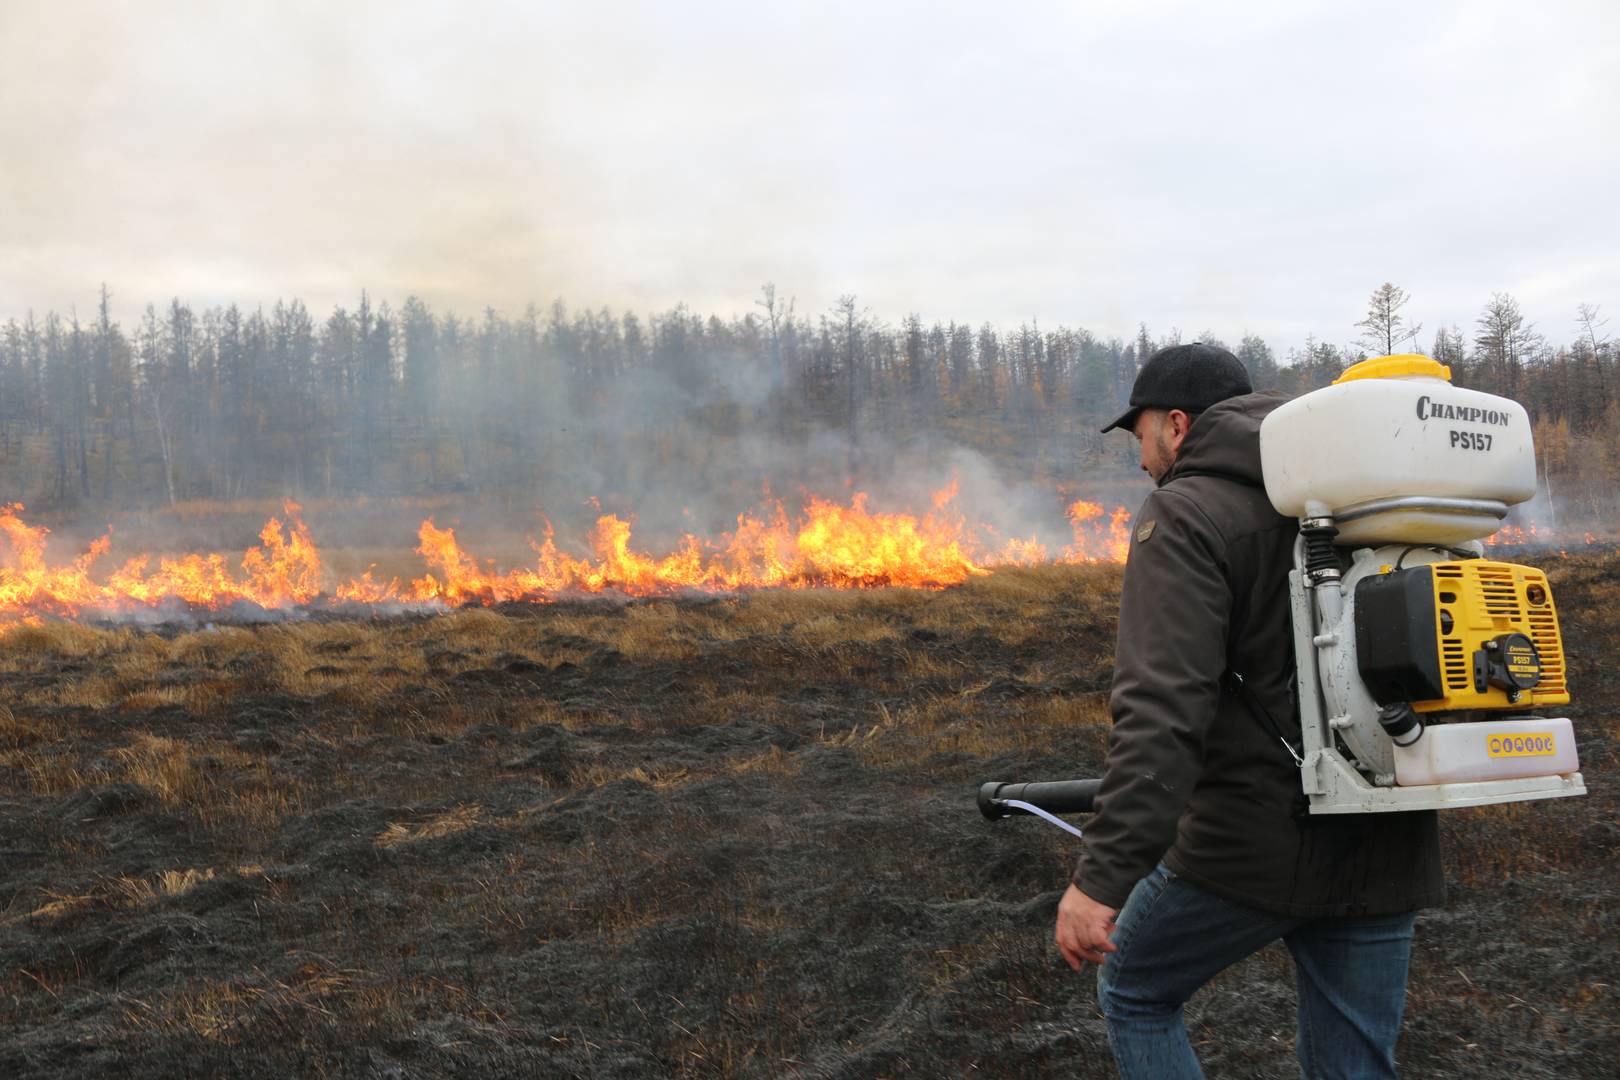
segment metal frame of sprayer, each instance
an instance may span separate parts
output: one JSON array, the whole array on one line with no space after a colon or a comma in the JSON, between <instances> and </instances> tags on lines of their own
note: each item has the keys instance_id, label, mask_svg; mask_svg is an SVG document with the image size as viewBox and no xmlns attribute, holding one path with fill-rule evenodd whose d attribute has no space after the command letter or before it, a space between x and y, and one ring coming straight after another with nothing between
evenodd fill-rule
<instances>
[{"instance_id":1,"label":"metal frame of sprayer","mask_svg":"<svg viewBox=\"0 0 1620 1080\"><path fill-rule=\"evenodd\" d=\"M1379 710L1357 674L1353 636L1355 584L1394 561L1443 562L1462 554L1478 558L1483 549L1473 540L1465 552L1419 545L1392 545L1355 551L1348 572L1342 570L1334 540L1336 519L1319 503L1302 520L1290 585L1301 730L1300 767L1302 786L1314 815L1453 808L1586 794L1580 772L1517 778L1396 786L1390 761L1391 733L1380 723ZM1339 511L1339 523L1393 511L1411 510L1442 514L1489 515L1502 520L1510 508L1494 500L1418 498L1386 499ZM1339 745L1348 745L1358 760L1352 763Z\"/></svg>"}]
</instances>

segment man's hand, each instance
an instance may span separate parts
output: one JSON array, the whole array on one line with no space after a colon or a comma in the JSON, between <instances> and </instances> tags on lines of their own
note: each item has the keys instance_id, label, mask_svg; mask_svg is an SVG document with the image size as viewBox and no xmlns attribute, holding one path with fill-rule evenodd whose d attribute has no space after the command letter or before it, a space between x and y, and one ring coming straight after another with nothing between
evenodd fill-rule
<instances>
[{"instance_id":1,"label":"man's hand","mask_svg":"<svg viewBox=\"0 0 1620 1080\"><path fill-rule=\"evenodd\" d=\"M1114 920L1118 910L1100 903L1081 891L1072 882L1060 901L1056 924L1056 942L1066 961L1077 972L1085 961L1101 965L1105 961L1104 954L1118 951L1108 937L1115 928Z\"/></svg>"}]
</instances>

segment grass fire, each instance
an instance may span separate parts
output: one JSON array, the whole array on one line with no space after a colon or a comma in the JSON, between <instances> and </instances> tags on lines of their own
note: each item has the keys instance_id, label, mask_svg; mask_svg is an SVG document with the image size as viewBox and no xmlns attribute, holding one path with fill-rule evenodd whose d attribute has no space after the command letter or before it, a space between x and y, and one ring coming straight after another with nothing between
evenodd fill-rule
<instances>
[{"instance_id":1,"label":"grass fire","mask_svg":"<svg viewBox=\"0 0 1620 1080\"><path fill-rule=\"evenodd\" d=\"M598 517L582 556L570 555L559 547L548 522L543 539L529 542L537 559L534 567L499 571L460 547L453 529L422 521L416 551L430 572L406 582L376 577L373 568L345 581L327 575L318 545L297 504L286 502L283 516L266 521L256 545L235 561L218 552L159 557L140 553L101 573L111 538L103 535L71 559L53 563L45 553L49 530L26 523L21 506L0 508L0 619L47 615L111 618L178 605L215 612L244 602L267 611L314 605L442 605L551 600L561 596L609 591L628 596L654 596L685 590L720 592L764 588L943 588L1007 565L1124 561L1130 511L1077 499L1067 510L1073 537L1053 553L1037 538L1005 540L998 548L984 538L995 530L968 524L953 508L955 485L936 492L926 514L869 511L864 493L841 505L812 495L795 519L774 499L764 515L739 514L735 530L713 541L686 534L675 551L658 557L635 551L630 522L612 513Z\"/></svg>"}]
</instances>

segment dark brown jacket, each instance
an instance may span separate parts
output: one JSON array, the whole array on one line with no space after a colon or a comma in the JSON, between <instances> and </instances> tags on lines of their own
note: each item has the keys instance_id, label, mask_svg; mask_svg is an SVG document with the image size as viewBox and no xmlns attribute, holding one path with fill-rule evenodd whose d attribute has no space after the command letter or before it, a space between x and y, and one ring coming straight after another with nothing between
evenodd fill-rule
<instances>
[{"instance_id":1,"label":"dark brown jacket","mask_svg":"<svg viewBox=\"0 0 1620 1080\"><path fill-rule=\"evenodd\" d=\"M1286 915L1380 914L1437 905L1444 897L1435 811L1308 816L1296 763L1254 708L1263 707L1297 748L1299 727L1292 701L1292 641L1287 587L1297 523L1274 512L1262 487L1258 437L1260 421L1286 397L1255 393L1219 403L1196 419L1162 485L1146 499L1135 521L1123 588L1111 704L1114 720L1104 778L1074 883L1091 898L1120 907L1136 882L1162 860L1177 874L1227 899ZM1235 690L1230 672L1240 673L1248 690Z\"/></svg>"}]
</instances>

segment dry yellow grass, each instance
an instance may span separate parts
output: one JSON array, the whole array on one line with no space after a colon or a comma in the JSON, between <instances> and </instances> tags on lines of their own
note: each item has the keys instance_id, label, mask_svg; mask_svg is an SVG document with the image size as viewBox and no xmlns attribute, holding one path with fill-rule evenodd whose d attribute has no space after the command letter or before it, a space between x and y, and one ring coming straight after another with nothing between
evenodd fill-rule
<instances>
[{"instance_id":1,"label":"dry yellow grass","mask_svg":"<svg viewBox=\"0 0 1620 1080\"><path fill-rule=\"evenodd\" d=\"M0 655L4 655L9 667L28 660L86 657L98 657L127 643L130 634L129 630L111 631L89 628L75 623L59 621L39 621L15 624L0 630Z\"/></svg>"},{"instance_id":2,"label":"dry yellow grass","mask_svg":"<svg viewBox=\"0 0 1620 1080\"><path fill-rule=\"evenodd\" d=\"M593 760L573 767L569 770L567 781L569 788L595 788L614 781L627 779L647 784L657 790L668 790L682 786L694 779L693 771L683 766L630 765L604 760Z\"/></svg>"},{"instance_id":3,"label":"dry yellow grass","mask_svg":"<svg viewBox=\"0 0 1620 1080\"><path fill-rule=\"evenodd\" d=\"M259 1046L267 1042L287 1042L290 1033L341 1029L362 1038L416 1026L424 1016L454 1016L496 1031L505 1021L501 1012L465 988L431 974L408 976L383 974L363 966L339 966L313 955L283 977L272 977L261 971L232 978L188 981L148 998L121 995L115 1014L117 1024L130 1035L174 1037L227 1047Z\"/></svg>"},{"instance_id":4,"label":"dry yellow grass","mask_svg":"<svg viewBox=\"0 0 1620 1080\"><path fill-rule=\"evenodd\" d=\"M423 821L414 823L390 823L386 829L374 838L375 845L380 848L389 848L408 843L436 839L462 832L480 823L485 815L483 809L476 805L462 805L439 813Z\"/></svg>"},{"instance_id":5,"label":"dry yellow grass","mask_svg":"<svg viewBox=\"0 0 1620 1080\"><path fill-rule=\"evenodd\" d=\"M132 744L114 752L126 779L152 791L166 804L196 807L231 795L228 791L221 792L221 773L252 766L254 760L246 754L225 745L212 745L202 751L182 741L141 733Z\"/></svg>"},{"instance_id":6,"label":"dry yellow grass","mask_svg":"<svg viewBox=\"0 0 1620 1080\"><path fill-rule=\"evenodd\" d=\"M164 686L147 688L125 693L119 703L120 710L128 712L141 712L173 705L182 705L186 698L188 688L183 686Z\"/></svg>"},{"instance_id":7,"label":"dry yellow grass","mask_svg":"<svg viewBox=\"0 0 1620 1080\"><path fill-rule=\"evenodd\" d=\"M1077 612L1091 614L1105 621L1114 618L1121 569L1111 565L1008 567L937 595L936 601L916 613L915 625L938 632L982 631L1012 645L1041 641L1053 625L1072 622Z\"/></svg>"},{"instance_id":8,"label":"dry yellow grass","mask_svg":"<svg viewBox=\"0 0 1620 1080\"><path fill-rule=\"evenodd\" d=\"M64 680L56 685L53 693L42 696L46 703L65 707L98 710L114 704L121 698L119 682L114 676L89 675L82 677Z\"/></svg>"},{"instance_id":9,"label":"dry yellow grass","mask_svg":"<svg viewBox=\"0 0 1620 1080\"><path fill-rule=\"evenodd\" d=\"M474 726L497 723L518 731L545 724L579 732L606 721L641 727L784 722L783 704L768 684L750 688L689 681L679 702L652 711L598 713L545 700L497 702L461 693L447 681L459 672L517 654L543 663L589 663L599 647L615 650L632 663L693 664L706 648L753 638L768 642L766 655L811 677L865 684L938 686L893 710L881 705L856 724L822 732L825 744L853 747L869 765L907 767L944 753L980 754L1037 747L1057 726L1104 724L1105 708L1094 699L1038 698L989 725L979 722L972 662L903 641L917 627L953 634L980 627L1013 644L1041 634L1058 606L1090 605L1109 590L1108 570L1042 569L1001 571L948 592L803 590L763 592L705 605L654 602L595 610L576 608L544 620L514 618L475 608L424 621L316 622L196 630L173 638L132 630L102 631L56 622L9 628L12 653L0 652L0 668L92 659L96 669L0 704L0 758L27 791L61 794L106 779L127 779L153 791L163 804L194 813L202 824L265 837L321 794L321 779L281 775L254 756L219 743L196 744L146 734L110 753L111 772L85 773L82 764L37 752L61 731L59 718L32 716L32 706L114 708L128 716L176 705L198 716L226 715L247 688L242 678L219 678L221 670L251 672L261 687L317 703L324 714L354 717L335 739L368 738L382 729L410 739L449 739ZM664 792L722 775L791 776L798 768L796 756L776 748L720 758L703 770L594 759L572 763L567 782L587 788L627 777ZM398 824L378 839L386 846L432 836L435 829L468 828L464 809L422 825ZM318 753L343 753L343 742L306 730L296 738ZM420 795L453 788L453 777L426 779ZM1047 675L1037 664L1020 677L1036 683Z\"/></svg>"},{"instance_id":10,"label":"dry yellow grass","mask_svg":"<svg viewBox=\"0 0 1620 1080\"><path fill-rule=\"evenodd\" d=\"M726 621L744 631L765 636L784 635L799 644L817 646L840 642L869 642L890 639L898 634L895 624L896 615L911 613L932 601L938 594L920 590L891 590L880 592L853 590L808 589L763 591L744 597ZM845 628L846 634L839 634L839 627Z\"/></svg>"},{"instance_id":11,"label":"dry yellow grass","mask_svg":"<svg viewBox=\"0 0 1620 1080\"><path fill-rule=\"evenodd\" d=\"M1105 695L1059 696L1041 699L986 720L973 700L979 687L971 687L960 694L935 698L891 713L884 708L872 722L825 741L854 748L866 764L887 768L915 767L946 754L973 760L1005 754L1036 754L1060 735L1088 730L1101 748L1106 742L1111 720Z\"/></svg>"},{"instance_id":12,"label":"dry yellow grass","mask_svg":"<svg viewBox=\"0 0 1620 1080\"><path fill-rule=\"evenodd\" d=\"M102 879L88 892L77 894L44 893L46 900L29 910L0 920L0 924L39 919L52 919L92 908L128 908L139 907L161 899L184 896L199 885L225 876L256 877L265 874L262 866L254 864L219 869L207 867L162 870L148 876L115 875Z\"/></svg>"},{"instance_id":13,"label":"dry yellow grass","mask_svg":"<svg viewBox=\"0 0 1620 1080\"><path fill-rule=\"evenodd\" d=\"M515 621L500 614L484 609L474 608L455 612L434 621L431 627L432 635L464 650L492 653L502 651L522 638L524 631Z\"/></svg>"},{"instance_id":14,"label":"dry yellow grass","mask_svg":"<svg viewBox=\"0 0 1620 1080\"><path fill-rule=\"evenodd\" d=\"M208 822L265 831L307 802L311 787L305 780L253 774L251 754L150 738L116 749L114 774L86 772L83 766L39 751L63 730L54 708L116 709L126 717L177 706L194 715L227 718L242 695L272 690L352 720L341 737L362 738L383 730L411 739L449 739L474 726L498 722L518 732L542 723L580 732L603 722L662 728L735 722L780 723L786 714L772 684L783 674L862 685L908 687L911 700L891 714L875 711L855 726L840 725L829 738L859 743L870 762L896 764L954 750L975 755L995 747L1033 747L1057 725L1102 722L1100 704L1037 697L991 727L975 722L976 696L988 683L974 677L975 661L906 640L919 628L950 636L977 629L1012 646L1045 633L1059 612L1104 605L1118 575L1108 567L1004 570L952 590L845 591L824 589L767 591L702 605L650 602L621 607L573 608L546 619L516 619L474 608L427 620L309 622L197 630L170 638L133 629L95 630L63 622L13 626L0 635L0 671L31 669L50 662L93 663L86 671L0 693L0 752L21 787L43 795L126 775ZM541 698L526 701L469 696L450 682L460 672L522 655L543 664L589 664L601 648L616 650L627 662L692 665L668 706L626 711L607 696L600 711ZM762 684L741 687L706 677L699 657L717 645L759 640ZM586 761L572 765L577 783L598 784L626 775L663 787L695 777ZM783 770L777 757L758 755L748 767L728 759L723 769ZM1048 676L1038 663L1018 677L1034 683ZM227 799L213 790L227 774L236 788Z\"/></svg>"},{"instance_id":15,"label":"dry yellow grass","mask_svg":"<svg viewBox=\"0 0 1620 1080\"><path fill-rule=\"evenodd\" d=\"M742 690L731 688L719 688L717 692L708 693L698 704L692 718L694 722L715 724L732 722L745 719L752 722L770 724L785 720L788 711L782 702L769 693L761 693L758 687Z\"/></svg>"},{"instance_id":16,"label":"dry yellow grass","mask_svg":"<svg viewBox=\"0 0 1620 1080\"><path fill-rule=\"evenodd\" d=\"M610 643L624 655L634 660L653 660L682 661L692 659L699 652L691 634L693 628L676 605L668 602L633 606L625 612L623 627Z\"/></svg>"},{"instance_id":17,"label":"dry yellow grass","mask_svg":"<svg viewBox=\"0 0 1620 1080\"><path fill-rule=\"evenodd\" d=\"M120 648L105 655L103 661L122 686L153 680L172 656L172 643L155 634L137 634Z\"/></svg>"},{"instance_id":18,"label":"dry yellow grass","mask_svg":"<svg viewBox=\"0 0 1620 1080\"><path fill-rule=\"evenodd\" d=\"M785 629L786 636L796 643L811 647L842 646L852 644L867 645L895 639L900 636L900 629L885 618L856 610L846 615L830 612L816 614Z\"/></svg>"},{"instance_id":19,"label":"dry yellow grass","mask_svg":"<svg viewBox=\"0 0 1620 1080\"><path fill-rule=\"evenodd\" d=\"M22 749L58 738L62 730L62 721L55 717L26 716L19 718L8 704L0 703L0 751Z\"/></svg>"},{"instance_id":20,"label":"dry yellow grass","mask_svg":"<svg viewBox=\"0 0 1620 1080\"><path fill-rule=\"evenodd\" d=\"M219 667L244 656L262 651L273 639L273 627L256 630L244 627L223 627L192 632L177 637L168 648L168 659L176 663L212 667Z\"/></svg>"},{"instance_id":21,"label":"dry yellow grass","mask_svg":"<svg viewBox=\"0 0 1620 1080\"><path fill-rule=\"evenodd\" d=\"M29 749L0 751L0 789L46 796L60 796L102 781L106 774L92 768L82 768L76 758Z\"/></svg>"},{"instance_id":22,"label":"dry yellow grass","mask_svg":"<svg viewBox=\"0 0 1620 1080\"><path fill-rule=\"evenodd\" d=\"M802 762L776 745L763 751L723 757L701 768L678 765L628 764L607 759L597 759L574 766L568 771L567 784L574 788L592 788L620 780L633 780L659 791L667 791L707 781L719 776L764 776L784 778L796 775L802 770Z\"/></svg>"},{"instance_id":23,"label":"dry yellow grass","mask_svg":"<svg viewBox=\"0 0 1620 1080\"><path fill-rule=\"evenodd\" d=\"M774 745L767 750L756 755L735 759L726 766L726 771L734 775L762 775L780 778L796 775L802 772L802 763L796 756L786 753L779 747Z\"/></svg>"},{"instance_id":24,"label":"dry yellow grass","mask_svg":"<svg viewBox=\"0 0 1620 1080\"><path fill-rule=\"evenodd\" d=\"M269 637L259 657L266 669L267 682L276 690L302 698L338 693L360 708L373 706L388 690L422 676L419 656L403 653L388 664L373 663L368 656L357 661L319 651L319 641L312 643L296 632L296 628L288 628ZM373 647L384 643L372 642Z\"/></svg>"}]
</instances>

